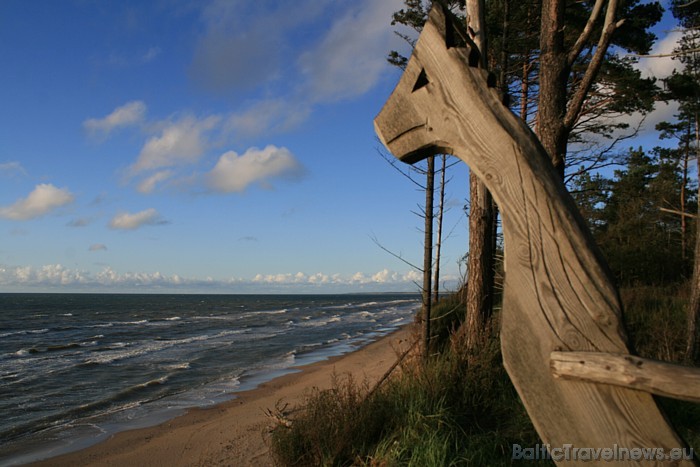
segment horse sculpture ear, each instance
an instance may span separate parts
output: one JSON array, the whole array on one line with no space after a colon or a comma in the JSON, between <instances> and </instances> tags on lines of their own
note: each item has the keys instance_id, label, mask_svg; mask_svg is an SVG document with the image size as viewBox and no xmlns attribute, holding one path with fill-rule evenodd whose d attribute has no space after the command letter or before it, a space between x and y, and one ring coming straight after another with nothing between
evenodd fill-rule
<instances>
[{"instance_id":1,"label":"horse sculpture ear","mask_svg":"<svg viewBox=\"0 0 700 467\"><path fill-rule=\"evenodd\" d=\"M442 2L436 1L428 16L428 23L432 24L440 33L444 40L447 49L456 48L468 49L468 63L470 67L479 67L481 56L477 46L472 40L463 24Z\"/></svg>"}]
</instances>

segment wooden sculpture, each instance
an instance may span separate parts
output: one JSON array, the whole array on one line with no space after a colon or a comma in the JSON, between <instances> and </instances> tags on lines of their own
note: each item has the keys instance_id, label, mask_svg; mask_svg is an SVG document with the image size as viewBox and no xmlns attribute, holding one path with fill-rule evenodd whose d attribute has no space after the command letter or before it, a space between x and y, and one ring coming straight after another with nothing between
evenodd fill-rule
<instances>
[{"instance_id":1,"label":"wooden sculpture","mask_svg":"<svg viewBox=\"0 0 700 467\"><path fill-rule=\"evenodd\" d=\"M676 448L685 446L658 409L649 389L628 380L616 383L586 374L587 355L608 358L635 358L633 366L642 369L647 361L629 355L618 294L590 233L540 143L527 126L503 105L498 92L492 88L486 72L478 67L480 54L461 26L445 8L435 3L400 81L375 120L375 129L383 143L398 159L411 164L436 153L451 153L469 164L492 193L502 212L506 275L501 324L501 346L505 366L543 442L553 447L568 445L587 448L640 447ZM617 367L602 365L601 372L614 372ZM566 363L566 355L575 355L575 361ZM689 390L700 398L699 387Z\"/></svg>"}]
</instances>

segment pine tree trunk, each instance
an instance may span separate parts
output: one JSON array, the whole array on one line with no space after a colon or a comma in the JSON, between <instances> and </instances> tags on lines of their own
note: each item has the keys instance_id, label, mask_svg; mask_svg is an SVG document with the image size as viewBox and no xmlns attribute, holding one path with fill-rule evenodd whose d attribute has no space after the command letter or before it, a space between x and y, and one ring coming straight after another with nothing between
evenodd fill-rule
<instances>
[{"instance_id":1,"label":"pine tree trunk","mask_svg":"<svg viewBox=\"0 0 700 467\"><path fill-rule=\"evenodd\" d=\"M690 156L690 125L687 130L688 135L687 136L685 147L683 155L682 168L681 193L680 194L681 228L681 258L685 261L687 257L687 229L686 208L686 189L688 182L688 167Z\"/></svg>"},{"instance_id":2,"label":"pine tree trunk","mask_svg":"<svg viewBox=\"0 0 700 467\"><path fill-rule=\"evenodd\" d=\"M691 283L691 294L688 312L688 318L687 322L688 334L686 346L686 361L697 365L700 364L700 331L697 324L700 320L700 254L700 235L697 234L700 232L700 216L696 231L695 251L696 249L695 261Z\"/></svg>"},{"instance_id":3,"label":"pine tree trunk","mask_svg":"<svg viewBox=\"0 0 700 467\"><path fill-rule=\"evenodd\" d=\"M484 336L486 324L491 314L492 304L494 257L493 252L493 225L494 221L492 197L485 186L474 173L470 172L469 251L466 302L466 322L460 330L461 338L466 331L466 346L468 351L476 351ZM487 60L487 42L484 0L466 0L468 30L472 32L474 42L481 53L482 66L486 68Z\"/></svg>"},{"instance_id":4,"label":"pine tree trunk","mask_svg":"<svg viewBox=\"0 0 700 467\"><path fill-rule=\"evenodd\" d=\"M423 341L422 356L424 361L428 360L430 352L430 320L432 300L431 295L432 263L433 221L434 176L435 175L434 162L434 156L430 156L427 160L426 181L425 224L423 277L423 288L422 292L423 304L422 310L423 326Z\"/></svg>"},{"instance_id":5,"label":"pine tree trunk","mask_svg":"<svg viewBox=\"0 0 700 467\"><path fill-rule=\"evenodd\" d=\"M567 52L564 46L564 18L565 2L561 0L543 0L542 5L540 46L541 52L540 56L539 93L537 128L537 136L550 157L555 168L562 178L564 177L568 132L564 122L567 108L567 86L569 70L567 64Z\"/></svg>"},{"instance_id":6,"label":"pine tree trunk","mask_svg":"<svg viewBox=\"0 0 700 467\"><path fill-rule=\"evenodd\" d=\"M492 312L493 296L492 297L494 268L493 262L494 254L493 248L494 242L493 235L494 211L492 198L489 192L474 173L470 171L469 259L468 264L467 305L467 350L472 351L477 350L482 342L487 324Z\"/></svg>"},{"instance_id":7,"label":"pine tree trunk","mask_svg":"<svg viewBox=\"0 0 700 467\"><path fill-rule=\"evenodd\" d=\"M700 330L698 326L700 319L700 211L696 221L695 257L693 273L691 284L691 294L688 312L688 335L686 347L686 360L696 365L700 365ZM696 112L695 117L695 123L696 143L700 132L698 115ZM700 165L700 144L696 150L697 161Z\"/></svg>"},{"instance_id":8,"label":"pine tree trunk","mask_svg":"<svg viewBox=\"0 0 700 467\"><path fill-rule=\"evenodd\" d=\"M442 232L444 209L445 187L446 157L443 153L441 156L442 167L440 173L440 182L439 201L437 221L437 232L435 246L435 262L433 284L433 294L432 301L437 302L439 299L439 287L441 254Z\"/></svg>"}]
</instances>

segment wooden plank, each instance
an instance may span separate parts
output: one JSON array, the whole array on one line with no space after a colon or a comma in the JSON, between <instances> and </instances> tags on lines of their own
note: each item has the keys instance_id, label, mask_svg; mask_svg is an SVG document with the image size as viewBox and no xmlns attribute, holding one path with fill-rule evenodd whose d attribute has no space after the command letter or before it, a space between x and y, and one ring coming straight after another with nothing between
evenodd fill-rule
<instances>
[{"instance_id":1,"label":"wooden plank","mask_svg":"<svg viewBox=\"0 0 700 467\"><path fill-rule=\"evenodd\" d=\"M679 365L647 359L630 355L595 352L551 352L550 357L550 364L552 375L556 378L571 379L597 383L614 385L643 391L662 396L694 402L700 402L700 368Z\"/></svg>"},{"instance_id":2,"label":"wooden plank","mask_svg":"<svg viewBox=\"0 0 700 467\"><path fill-rule=\"evenodd\" d=\"M621 318L620 300L602 257L576 207L536 137L527 126L502 105L498 93L489 87L484 71L474 67L479 62L477 49L460 26L436 1L400 81L375 120L375 129L380 139L397 158L408 163L414 163L432 154L450 153L465 161L492 193L502 212L506 270L501 336L504 364L542 440L552 446L568 444L602 448L610 446L676 448L684 444L667 422L650 394L621 387L554 378L550 371L550 354L554 351L589 351L628 354L627 340Z\"/></svg>"}]
</instances>

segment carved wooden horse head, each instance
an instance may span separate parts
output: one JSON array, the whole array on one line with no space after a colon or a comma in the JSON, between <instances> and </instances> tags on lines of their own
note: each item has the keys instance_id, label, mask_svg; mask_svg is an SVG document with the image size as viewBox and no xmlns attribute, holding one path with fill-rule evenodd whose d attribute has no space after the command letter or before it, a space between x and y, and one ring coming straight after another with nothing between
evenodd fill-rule
<instances>
[{"instance_id":1,"label":"carved wooden horse head","mask_svg":"<svg viewBox=\"0 0 700 467\"><path fill-rule=\"evenodd\" d=\"M375 129L385 146L401 161L414 163L435 153L450 153L467 162L491 192L502 213L506 258L506 276L502 315L501 342L504 364L542 440L554 447L570 444L579 447L604 448L616 445L623 447L679 447L683 444L667 423L650 394L621 387L553 378L550 368L550 354L555 351L587 351L628 354L618 295L589 232L540 143L528 127L502 104L498 92L490 87L485 71L477 67L479 60L478 51L462 27L445 8L436 1L401 79L375 121Z\"/></svg>"}]
</instances>

